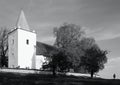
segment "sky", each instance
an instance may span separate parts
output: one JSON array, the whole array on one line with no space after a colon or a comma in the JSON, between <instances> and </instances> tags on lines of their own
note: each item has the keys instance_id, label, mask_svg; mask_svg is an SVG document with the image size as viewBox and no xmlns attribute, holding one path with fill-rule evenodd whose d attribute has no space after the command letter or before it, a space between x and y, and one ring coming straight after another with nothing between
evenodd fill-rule
<instances>
[{"instance_id":1,"label":"sky","mask_svg":"<svg viewBox=\"0 0 120 85\"><path fill-rule=\"evenodd\" d=\"M51 45L54 43L55 38L53 34L53 28L61 26L64 23L71 23L79 25L85 30L87 35L91 37L94 37L101 49L108 50L109 52L107 56L108 58L108 63L105 64L105 69L101 71L98 73L101 77L106 78L112 78L112 76L115 72L118 79L119 78L120 79L120 53L120 44L119 46L120 40L120 0L0 0L0 27L6 27L10 29L14 28L16 24L17 19L21 9L23 10L25 14L30 28L35 30L37 34L37 40Z\"/></svg>"}]
</instances>

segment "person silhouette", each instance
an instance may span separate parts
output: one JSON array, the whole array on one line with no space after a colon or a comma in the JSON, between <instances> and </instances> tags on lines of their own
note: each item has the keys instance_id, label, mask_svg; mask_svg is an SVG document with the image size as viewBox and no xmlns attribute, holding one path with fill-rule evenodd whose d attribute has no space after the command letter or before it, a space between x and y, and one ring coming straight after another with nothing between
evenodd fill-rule
<instances>
[{"instance_id":1,"label":"person silhouette","mask_svg":"<svg viewBox=\"0 0 120 85\"><path fill-rule=\"evenodd\" d=\"M114 80L116 78L116 74L114 72L113 76Z\"/></svg>"}]
</instances>

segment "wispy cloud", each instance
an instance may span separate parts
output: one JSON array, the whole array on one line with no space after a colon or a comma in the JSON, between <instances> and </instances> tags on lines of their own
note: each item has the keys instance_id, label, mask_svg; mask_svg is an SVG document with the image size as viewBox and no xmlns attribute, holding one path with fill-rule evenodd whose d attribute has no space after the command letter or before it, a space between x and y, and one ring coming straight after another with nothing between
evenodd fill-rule
<instances>
[{"instance_id":1,"label":"wispy cloud","mask_svg":"<svg viewBox=\"0 0 120 85\"><path fill-rule=\"evenodd\" d=\"M102 40L106 40L113 39L119 37L120 37L120 33L119 32L120 30L119 29L113 30L116 28L112 29L106 29L103 27L98 28L94 29L91 29L87 27L83 27L83 28L85 31L88 37L89 36L96 38L94 39L98 41Z\"/></svg>"},{"instance_id":2,"label":"wispy cloud","mask_svg":"<svg viewBox=\"0 0 120 85\"><path fill-rule=\"evenodd\" d=\"M39 39L38 37L38 41L48 44L53 45L55 41L55 37L51 36L46 36L48 37L42 37Z\"/></svg>"}]
</instances>

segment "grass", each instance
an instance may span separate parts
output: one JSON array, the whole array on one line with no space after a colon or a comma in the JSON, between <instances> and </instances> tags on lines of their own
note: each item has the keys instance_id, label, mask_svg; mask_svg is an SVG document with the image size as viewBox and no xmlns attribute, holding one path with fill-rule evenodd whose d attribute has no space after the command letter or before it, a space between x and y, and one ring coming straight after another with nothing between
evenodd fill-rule
<instances>
[{"instance_id":1,"label":"grass","mask_svg":"<svg viewBox=\"0 0 120 85\"><path fill-rule=\"evenodd\" d=\"M120 85L120 80L108 79L95 79L80 77L68 76L62 75L58 75L55 77L51 76L53 75L47 74L32 74L16 73L6 73L0 72L0 85Z\"/></svg>"}]
</instances>

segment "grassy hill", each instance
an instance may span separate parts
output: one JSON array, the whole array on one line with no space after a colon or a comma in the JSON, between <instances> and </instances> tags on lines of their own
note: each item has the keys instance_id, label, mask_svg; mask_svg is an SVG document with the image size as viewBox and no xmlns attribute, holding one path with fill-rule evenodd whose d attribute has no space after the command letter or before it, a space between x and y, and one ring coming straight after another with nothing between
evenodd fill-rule
<instances>
[{"instance_id":1,"label":"grassy hill","mask_svg":"<svg viewBox=\"0 0 120 85\"><path fill-rule=\"evenodd\" d=\"M25 74L21 73L23 74L19 73L6 73L0 72L0 85L120 85L120 80L116 80L110 79L112 80L108 79L110 80L106 79L93 79L82 77L67 76L63 75L57 75L59 76L53 77L53 76L49 74L50 75L46 74L47 75L43 74Z\"/></svg>"}]
</instances>

